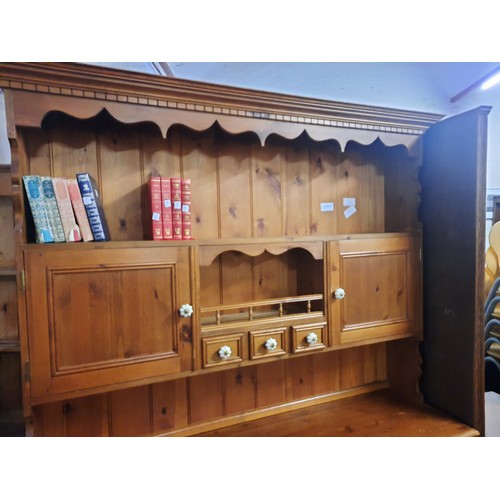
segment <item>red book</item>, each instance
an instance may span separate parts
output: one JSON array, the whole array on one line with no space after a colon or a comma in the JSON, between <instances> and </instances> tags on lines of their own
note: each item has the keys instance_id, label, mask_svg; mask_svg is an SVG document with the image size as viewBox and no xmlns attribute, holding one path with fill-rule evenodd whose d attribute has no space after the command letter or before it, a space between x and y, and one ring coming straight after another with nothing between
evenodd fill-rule
<instances>
[{"instance_id":1,"label":"red book","mask_svg":"<svg viewBox=\"0 0 500 500\"><path fill-rule=\"evenodd\" d=\"M170 178L161 177L162 213L163 239L168 240L173 239L172 216L172 206L171 187L171 183Z\"/></svg>"},{"instance_id":2,"label":"red book","mask_svg":"<svg viewBox=\"0 0 500 500\"><path fill-rule=\"evenodd\" d=\"M161 177L150 177L148 182L149 210L149 220L148 235L151 240L163 240L162 212L161 191Z\"/></svg>"},{"instance_id":3,"label":"red book","mask_svg":"<svg viewBox=\"0 0 500 500\"><path fill-rule=\"evenodd\" d=\"M60 178L53 178L52 180L54 191L65 236L67 242L72 242L81 241L82 238L80 229L76 222L71 200L66 180L67 179L59 177Z\"/></svg>"},{"instance_id":4,"label":"red book","mask_svg":"<svg viewBox=\"0 0 500 500\"><path fill-rule=\"evenodd\" d=\"M181 178L171 178L172 211L172 217L173 239L176 240L182 240L182 199Z\"/></svg>"},{"instance_id":5,"label":"red book","mask_svg":"<svg viewBox=\"0 0 500 500\"><path fill-rule=\"evenodd\" d=\"M182 240L188 240L192 239L191 226L191 179L183 179L181 182L182 221Z\"/></svg>"},{"instance_id":6,"label":"red book","mask_svg":"<svg viewBox=\"0 0 500 500\"><path fill-rule=\"evenodd\" d=\"M82 237L85 242L94 240L93 234L90 225L85 207L83 201L78 183L76 179L66 179L68 190L76 220L79 226Z\"/></svg>"}]
</instances>

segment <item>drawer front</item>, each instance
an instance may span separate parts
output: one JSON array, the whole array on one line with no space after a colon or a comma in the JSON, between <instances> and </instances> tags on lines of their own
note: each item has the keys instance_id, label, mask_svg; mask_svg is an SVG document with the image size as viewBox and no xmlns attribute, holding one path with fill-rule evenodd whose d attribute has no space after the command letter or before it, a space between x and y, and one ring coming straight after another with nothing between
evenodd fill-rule
<instances>
[{"instance_id":1,"label":"drawer front","mask_svg":"<svg viewBox=\"0 0 500 500\"><path fill-rule=\"evenodd\" d=\"M318 350L325 348L324 337L325 332L324 331L326 323L320 323L322 324L317 324L294 326L292 328L292 352L294 353Z\"/></svg>"},{"instance_id":2,"label":"drawer front","mask_svg":"<svg viewBox=\"0 0 500 500\"><path fill-rule=\"evenodd\" d=\"M250 342L250 359L259 359L278 356L286 354L286 339L287 327L273 329L253 331L249 332Z\"/></svg>"},{"instance_id":3,"label":"drawer front","mask_svg":"<svg viewBox=\"0 0 500 500\"><path fill-rule=\"evenodd\" d=\"M242 344L243 340L243 333L226 336L212 337L202 339L203 368L214 366L218 366L222 364L227 364L241 362L243 361L243 348Z\"/></svg>"}]
</instances>

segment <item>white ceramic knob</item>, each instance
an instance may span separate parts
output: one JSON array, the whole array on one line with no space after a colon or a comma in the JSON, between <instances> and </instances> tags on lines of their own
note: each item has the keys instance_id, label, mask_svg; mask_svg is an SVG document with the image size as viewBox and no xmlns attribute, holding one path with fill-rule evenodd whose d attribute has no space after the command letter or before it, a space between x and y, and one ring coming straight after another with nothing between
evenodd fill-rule
<instances>
[{"instance_id":1,"label":"white ceramic knob","mask_svg":"<svg viewBox=\"0 0 500 500\"><path fill-rule=\"evenodd\" d=\"M340 288L339 288L335 290L334 295L336 299L341 300L345 297L345 293L344 289Z\"/></svg>"},{"instance_id":2,"label":"white ceramic knob","mask_svg":"<svg viewBox=\"0 0 500 500\"><path fill-rule=\"evenodd\" d=\"M193 307L189 304L184 304L180 307L179 312L182 317L191 317L193 313Z\"/></svg>"},{"instance_id":3,"label":"white ceramic knob","mask_svg":"<svg viewBox=\"0 0 500 500\"><path fill-rule=\"evenodd\" d=\"M269 351L275 350L278 344L275 338L269 338L265 343L265 348Z\"/></svg>"},{"instance_id":4,"label":"white ceramic knob","mask_svg":"<svg viewBox=\"0 0 500 500\"><path fill-rule=\"evenodd\" d=\"M313 345L318 341L318 337L316 333L312 332L308 334L306 338L306 341L309 345Z\"/></svg>"},{"instance_id":5,"label":"white ceramic knob","mask_svg":"<svg viewBox=\"0 0 500 500\"><path fill-rule=\"evenodd\" d=\"M226 345L225 345L221 347L218 352L220 358L223 359L227 359L231 357L232 352L230 347Z\"/></svg>"}]
</instances>

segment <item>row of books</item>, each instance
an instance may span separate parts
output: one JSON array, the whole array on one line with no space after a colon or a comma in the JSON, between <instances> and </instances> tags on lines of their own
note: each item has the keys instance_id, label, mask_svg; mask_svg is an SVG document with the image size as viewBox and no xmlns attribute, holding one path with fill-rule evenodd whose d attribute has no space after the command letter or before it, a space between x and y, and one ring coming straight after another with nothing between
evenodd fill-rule
<instances>
[{"instance_id":1,"label":"row of books","mask_svg":"<svg viewBox=\"0 0 500 500\"><path fill-rule=\"evenodd\" d=\"M60 177L54 178L46 176L31 175L23 176L23 182L35 229L37 243L91 241L107 241L111 239L96 182L89 173L78 173L74 179Z\"/></svg>"},{"instance_id":2,"label":"row of books","mask_svg":"<svg viewBox=\"0 0 500 500\"><path fill-rule=\"evenodd\" d=\"M191 225L191 180L178 177L171 178L159 176L151 176L148 182L149 208L150 222L147 229L149 238L153 240L188 240L192 239Z\"/></svg>"}]
</instances>

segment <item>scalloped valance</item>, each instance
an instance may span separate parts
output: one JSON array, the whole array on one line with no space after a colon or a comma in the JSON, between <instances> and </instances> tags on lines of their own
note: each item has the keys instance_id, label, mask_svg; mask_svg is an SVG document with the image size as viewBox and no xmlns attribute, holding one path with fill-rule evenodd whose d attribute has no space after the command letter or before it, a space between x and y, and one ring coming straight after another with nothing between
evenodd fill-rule
<instances>
[{"instance_id":1,"label":"scalloped valance","mask_svg":"<svg viewBox=\"0 0 500 500\"><path fill-rule=\"evenodd\" d=\"M51 111L60 111L78 118L90 118L105 110L122 123L154 122L165 136L172 125L181 124L198 131L207 129L216 122L226 131L233 134L252 132L258 136L262 145L272 133L291 140L305 132L315 141L334 139L344 148L350 139L367 146L378 139L387 146L404 145L411 154L419 138L429 126L441 119L441 115L350 104L203 83L73 63L0 63L0 87L12 92L14 121L17 126L39 127L45 115Z\"/></svg>"}]
</instances>

